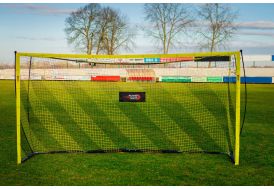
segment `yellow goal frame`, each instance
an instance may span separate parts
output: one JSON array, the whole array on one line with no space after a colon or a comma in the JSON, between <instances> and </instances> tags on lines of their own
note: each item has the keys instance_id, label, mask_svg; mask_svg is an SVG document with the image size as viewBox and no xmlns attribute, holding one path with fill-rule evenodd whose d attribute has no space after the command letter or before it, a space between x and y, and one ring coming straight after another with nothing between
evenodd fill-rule
<instances>
[{"instance_id":1,"label":"yellow goal frame","mask_svg":"<svg viewBox=\"0 0 274 189\"><path fill-rule=\"evenodd\" d=\"M22 160L21 155L21 136L20 113L20 57L24 56L42 58L49 58L53 57L58 58L82 58L86 59L95 58L101 59L108 58L163 58L189 57L199 57L222 56L235 56L236 62L236 107L235 138L235 146L234 159L235 165L239 165L240 145L240 97L241 93L240 84L240 70L241 56L240 51L236 51L232 52L209 52L195 53L173 54L139 54L117 55L98 55L76 54L59 54L37 53L19 52L15 52L15 68L16 96L16 123L17 145L17 164L21 164Z\"/></svg>"}]
</instances>

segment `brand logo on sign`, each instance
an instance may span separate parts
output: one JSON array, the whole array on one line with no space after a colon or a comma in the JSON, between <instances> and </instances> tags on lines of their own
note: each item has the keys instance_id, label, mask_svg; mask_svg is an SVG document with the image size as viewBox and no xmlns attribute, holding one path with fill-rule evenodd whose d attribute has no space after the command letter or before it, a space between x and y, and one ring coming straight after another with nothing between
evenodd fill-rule
<instances>
[{"instance_id":1,"label":"brand logo on sign","mask_svg":"<svg viewBox=\"0 0 274 189\"><path fill-rule=\"evenodd\" d=\"M145 92L119 92L119 101L122 102L145 102Z\"/></svg>"},{"instance_id":2,"label":"brand logo on sign","mask_svg":"<svg viewBox=\"0 0 274 189\"><path fill-rule=\"evenodd\" d=\"M137 101L141 99L141 96L138 94L132 95L130 94L127 96L129 100L133 100Z\"/></svg>"}]
</instances>

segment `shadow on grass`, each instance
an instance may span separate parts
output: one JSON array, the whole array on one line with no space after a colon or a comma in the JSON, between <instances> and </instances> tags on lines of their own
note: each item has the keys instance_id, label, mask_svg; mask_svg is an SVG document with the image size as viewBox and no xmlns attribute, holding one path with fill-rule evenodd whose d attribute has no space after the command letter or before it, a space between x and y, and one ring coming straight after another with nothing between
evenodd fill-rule
<instances>
[{"instance_id":1,"label":"shadow on grass","mask_svg":"<svg viewBox=\"0 0 274 189\"><path fill-rule=\"evenodd\" d=\"M68 90L68 92L72 97L86 113L88 115L89 115L96 124L109 138L118 148L136 148L135 146L126 135L122 133L122 132L117 126L107 115L103 110L104 104L101 104L97 102L93 99L93 95L91 93L90 95L80 87L78 85L74 85L73 90ZM77 94L76 92L72 91L77 91ZM80 96L78 95L81 94Z\"/></svg>"},{"instance_id":2,"label":"shadow on grass","mask_svg":"<svg viewBox=\"0 0 274 189\"><path fill-rule=\"evenodd\" d=\"M96 145L90 138L81 128L77 126L77 124L73 119L67 110L61 105L59 101L43 82L33 82L33 88L34 88L39 99L48 110L54 117L59 124L61 126L66 130L67 134L63 133L60 133L60 140L66 141L69 145L70 141L70 137L71 138L80 145L81 149L70 149L73 150L88 150L89 146L96 146ZM54 86L54 81L50 81L46 83ZM58 94L61 98L63 91L60 91L60 94ZM56 147L51 150L56 150ZM39 90L42 88L44 90ZM53 83L49 83L49 82L53 82ZM58 131L58 128L54 128L57 129ZM59 82L61 81L56 81ZM57 126L52 126L55 127Z\"/></svg>"},{"instance_id":3,"label":"shadow on grass","mask_svg":"<svg viewBox=\"0 0 274 189\"><path fill-rule=\"evenodd\" d=\"M148 116L143 112L142 108L135 104L136 103L126 102L120 102L119 105L120 110L134 123L137 128L151 140L154 145L158 147L157 151L158 150L175 150L179 148L172 142L172 141L168 139L165 133L160 130L158 126L154 124Z\"/></svg>"},{"instance_id":4,"label":"shadow on grass","mask_svg":"<svg viewBox=\"0 0 274 189\"><path fill-rule=\"evenodd\" d=\"M202 126L197 123L189 112L189 111L185 109L182 102L179 103L173 96L170 92L165 89L165 88L161 87L161 96L169 99L165 99L165 103L161 102L161 98L155 98L155 101L170 118L186 133L199 148L206 152L222 152L222 149L220 147L212 137L207 133Z\"/></svg>"},{"instance_id":5,"label":"shadow on grass","mask_svg":"<svg viewBox=\"0 0 274 189\"><path fill-rule=\"evenodd\" d=\"M230 131L233 131L233 126L228 124L228 120L227 113L229 113L230 115L230 119L232 119L235 115L230 112L231 105L230 96L227 96L227 99L221 99L220 96L226 94L220 94L222 93L226 93L225 88L227 84L215 83L209 83L201 85L206 85L206 90L199 90L201 84L187 85L186 86L191 93L192 94L193 94L195 98L199 100L203 105L214 117L217 121L217 126L216 123L214 127L220 136L219 139L222 140L226 140L220 142L226 142L229 148L229 153L233 153ZM219 94L214 91L210 86L211 85L218 85L218 87L222 88L222 90ZM227 112L227 108L224 105L225 102L228 106L229 110L229 112ZM222 129L225 135L226 136L222 136Z\"/></svg>"},{"instance_id":6,"label":"shadow on grass","mask_svg":"<svg viewBox=\"0 0 274 189\"><path fill-rule=\"evenodd\" d=\"M34 99L34 95L30 92L30 94L28 94L27 90L25 85L21 84L21 105L25 114L21 114L21 127L23 128L22 139L23 143L22 144L22 149L28 154L32 152L30 151L39 152L43 152L43 150L41 149L37 149L37 145L38 147L40 143L43 147L51 149L52 148L63 150L64 150L59 143L48 131L43 125L35 114L33 110L33 106L37 105L36 109L40 107L34 102L38 99ZM35 84L32 91L34 91L33 92L40 89L35 89ZM39 138L39 141L35 141L38 140ZM29 100L27 99L30 98ZM26 149L29 148L28 150Z\"/></svg>"}]
</instances>

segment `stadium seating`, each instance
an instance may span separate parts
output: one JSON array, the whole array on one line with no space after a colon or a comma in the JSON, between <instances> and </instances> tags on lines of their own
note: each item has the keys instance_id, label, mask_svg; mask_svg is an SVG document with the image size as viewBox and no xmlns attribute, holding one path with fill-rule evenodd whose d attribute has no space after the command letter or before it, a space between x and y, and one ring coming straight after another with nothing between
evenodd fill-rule
<instances>
[{"instance_id":1,"label":"stadium seating","mask_svg":"<svg viewBox=\"0 0 274 189\"><path fill-rule=\"evenodd\" d=\"M127 69L127 81L131 82L134 81L148 82L149 81L154 82L156 81L156 77L155 73L153 69Z\"/></svg>"}]
</instances>

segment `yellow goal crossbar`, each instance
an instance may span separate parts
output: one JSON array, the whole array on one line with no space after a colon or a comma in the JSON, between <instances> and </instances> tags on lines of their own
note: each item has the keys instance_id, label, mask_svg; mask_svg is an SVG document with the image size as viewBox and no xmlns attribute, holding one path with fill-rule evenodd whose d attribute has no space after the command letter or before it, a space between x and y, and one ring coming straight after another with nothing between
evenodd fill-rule
<instances>
[{"instance_id":1,"label":"yellow goal crossbar","mask_svg":"<svg viewBox=\"0 0 274 189\"><path fill-rule=\"evenodd\" d=\"M104 58L152 58L167 58L186 57L204 56L208 57L213 56L231 56L241 52L235 51L237 52L208 52L192 53L172 54L135 54L115 55L100 55L90 54L92 55L86 54L63 54L43 53L37 53L21 52L17 52L18 56L38 57L39 58L49 58L53 57L58 58L99 58L97 59Z\"/></svg>"}]
</instances>

